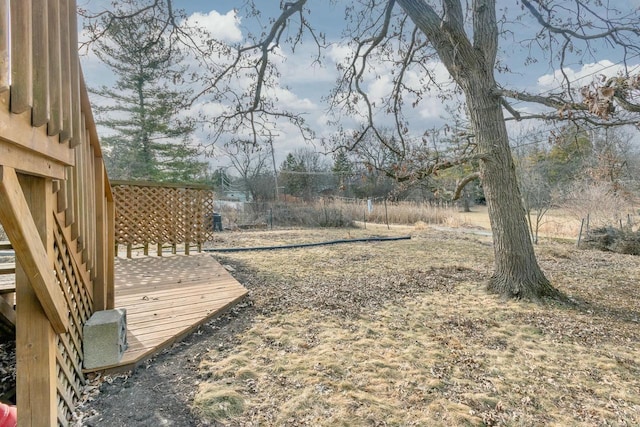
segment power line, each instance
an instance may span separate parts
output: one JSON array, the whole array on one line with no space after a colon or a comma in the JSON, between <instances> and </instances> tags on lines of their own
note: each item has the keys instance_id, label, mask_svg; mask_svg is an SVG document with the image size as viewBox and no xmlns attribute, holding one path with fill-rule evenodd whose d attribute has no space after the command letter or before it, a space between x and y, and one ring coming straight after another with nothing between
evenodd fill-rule
<instances>
[{"instance_id":1,"label":"power line","mask_svg":"<svg viewBox=\"0 0 640 427\"><path fill-rule=\"evenodd\" d=\"M303 171L285 170L283 169L278 172L282 174L301 175L334 175L334 172L330 171Z\"/></svg>"},{"instance_id":2,"label":"power line","mask_svg":"<svg viewBox=\"0 0 640 427\"><path fill-rule=\"evenodd\" d=\"M572 80L567 82L569 86L570 85L579 81L583 79L597 74L603 71L608 69L622 64L627 61L632 60L635 58L640 57L640 53L637 53L626 59L612 64L580 77L578 77ZM561 85L549 89L545 91L539 93L539 95L549 94L554 91L562 88L562 83ZM513 106L526 102L522 100L518 100L510 104ZM634 71L640 67L640 65L635 66L630 73Z\"/></svg>"},{"instance_id":3,"label":"power line","mask_svg":"<svg viewBox=\"0 0 640 427\"><path fill-rule=\"evenodd\" d=\"M575 78L575 79L568 82L569 85L587 77L592 76L610 68L620 65L624 62L640 57L640 52L628 58L624 61L620 61L612 64L580 77ZM513 146L513 148L517 148L525 146L532 145L540 143L545 142L544 140L539 140L516 146ZM531 135L540 135L551 132L554 128L547 128L549 129L544 129ZM542 95L550 93L555 90L563 88L560 86L556 86L558 87L548 89L548 90L538 93ZM640 68L640 64L632 68L628 73L631 74ZM510 104L513 106L526 102L522 100L518 100ZM593 125L585 130L593 130L596 128Z\"/></svg>"},{"instance_id":4,"label":"power line","mask_svg":"<svg viewBox=\"0 0 640 427\"><path fill-rule=\"evenodd\" d=\"M542 143L547 142L548 142L548 138L547 140L539 140L529 141L525 143L516 145L511 145L511 148L514 149L525 147ZM585 126L581 128L581 129L585 131L589 131L591 132L595 130L597 130L596 126ZM535 135L543 133L543 131L536 133L532 135ZM550 132L552 129L547 130Z\"/></svg>"}]
</instances>

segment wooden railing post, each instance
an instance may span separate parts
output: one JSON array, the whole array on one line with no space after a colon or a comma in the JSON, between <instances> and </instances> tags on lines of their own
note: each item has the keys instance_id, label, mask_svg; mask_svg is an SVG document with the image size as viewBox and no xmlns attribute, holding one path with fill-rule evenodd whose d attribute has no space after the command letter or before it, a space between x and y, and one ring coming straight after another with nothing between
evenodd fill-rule
<instances>
[{"instance_id":1,"label":"wooden railing post","mask_svg":"<svg viewBox=\"0 0 640 427\"><path fill-rule=\"evenodd\" d=\"M57 425L56 358L56 335L23 268L17 262L16 275L16 306L17 316L16 339L17 377L17 400L19 403L18 426L48 427ZM49 257L50 264L53 265L53 197L53 193L50 179L22 175L20 181L28 205Z\"/></svg>"},{"instance_id":2,"label":"wooden railing post","mask_svg":"<svg viewBox=\"0 0 640 427\"><path fill-rule=\"evenodd\" d=\"M114 286L115 276L115 255L116 257L115 248L115 203L112 197L110 186L108 189L109 194L106 205L107 219L107 235L108 239L106 243L108 252L107 259L108 264L106 269L107 275L107 289L106 308L111 309L115 308L115 290Z\"/></svg>"},{"instance_id":3,"label":"wooden railing post","mask_svg":"<svg viewBox=\"0 0 640 427\"><path fill-rule=\"evenodd\" d=\"M105 196L106 188L104 165L100 162L96 162L94 173L94 181L95 191L94 195L95 203L95 228L96 239L95 246L96 254L95 277L93 284L94 310L97 311L106 310L108 305L107 300L108 278L107 265L109 261L107 248L110 241L108 234L108 218L107 205Z\"/></svg>"},{"instance_id":4,"label":"wooden railing post","mask_svg":"<svg viewBox=\"0 0 640 427\"><path fill-rule=\"evenodd\" d=\"M0 62L0 93L10 90L10 77L9 61L4 60ZM9 52L10 36L8 26L4 25L0 30L0 55L4 58L9 56ZM9 9L9 4L6 0L1 2L0 3L0 22L8 22L10 14Z\"/></svg>"},{"instance_id":5,"label":"wooden railing post","mask_svg":"<svg viewBox=\"0 0 640 427\"><path fill-rule=\"evenodd\" d=\"M31 107L33 94L32 37L32 4L31 0L10 0L11 10L10 16L11 22L11 44L12 52L20 52L11 56L11 111L17 114L25 112Z\"/></svg>"}]
</instances>

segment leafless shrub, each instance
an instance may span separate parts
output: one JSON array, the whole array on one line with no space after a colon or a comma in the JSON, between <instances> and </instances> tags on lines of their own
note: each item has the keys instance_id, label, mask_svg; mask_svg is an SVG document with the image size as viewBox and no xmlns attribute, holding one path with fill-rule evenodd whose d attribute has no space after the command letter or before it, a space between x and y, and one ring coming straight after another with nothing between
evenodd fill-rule
<instances>
[{"instance_id":1,"label":"leafless shrub","mask_svg":"<svg viewBox=\"0 0 640 427\"><path fill-rule=\"evenodd\" d=\"M633 255L640 255L640 233L636 232L637 233L624 233L612 246L612 250L617 253Z\"/></svg>"},{"instance_id":2,"label":"leafless shrub","mask_svg":"<svg viewBox=\"0 0 640 427\"><path fill-rule=\"evenodd\" d=\"M582 182L574 184L563 196L560 204L569 214L579 220L589 218L589 223L592 228L605 227L611 224L617 224L626 212L628 205L627 201L616 192L611 184L602 182L596 183L586 183Z\"/></svg>"},{"instance_id":3,"label":"leafless shrub","mask_svg":"<svg viewBox=\"0 0 640 427\"><path fill-rule=\"evenodd\" d=\"M350 213L338 207L321 203L315 204L296 204L294 205L280 204L273 206L273 219L274 225L291 226L330 227L353 227L353 218Z\"/></svg>"},{"instance_id":4,"label":"leafless shrub","mask_svg":"<svg viewBox=\"0 0 640 427\"><path fill-rule=\"evenodd\" d=\"M261 203L236 203L217 206L217 211L221 213L224 228L232 228L252 224L263 224L288 227L292 226L313 227L350 227L354 225L354 221L363 221L382 224L386 223L402 225L413 225L418 223L454 226L461 225L456 222L459 216L454 206L444 207L408 202L393 203L389 202L385 203L380 201L373 203L370 211L367 202L362 200L352 202L320 200L312 203L297 202Z\"/></svg>"},{"instance_id":5,"label":"leafless shrub","mask_svg":"<svg viewBox=\"0 0 640 427\"><path fill-rule=\"evenodd\" d=\"M446 207L434 206L424 203L402 202L396 203L386 202L376 202L372 204L372 210L369 211L367 203L362 201L359 203L348 203L341 201L334 201L333 206L340 209L344 212L348 212L354 219L359 220L365 219L367 222L386 223L408 225L413 225L419 222L430 224L448 224L452 218L458 218L457 209L452 206Z\"/></svg>"},{"instance_id":6,"label":"leafless shrub","mask_svg":"<svg viewBox=\"0 0 640 427\"><path fill-rule=\"evenodd\" d=\"M604 251L609 251L623 254L640 255L640 232L627 231L611 227L603 227L592 230L584 240L581 246L584 248L596 249Z\"/></svg>"}]
</instances>

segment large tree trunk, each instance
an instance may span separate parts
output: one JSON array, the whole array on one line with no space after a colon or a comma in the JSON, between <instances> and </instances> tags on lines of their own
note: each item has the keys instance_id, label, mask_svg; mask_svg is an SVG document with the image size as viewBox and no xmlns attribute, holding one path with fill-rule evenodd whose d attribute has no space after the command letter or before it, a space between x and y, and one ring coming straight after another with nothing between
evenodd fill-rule
<instances>
[{"instance_id":1,"label":"large tree trunk","mask_svg":"<svg viewBox=\"0 0 640 427\"><path fill-rule=\"evenodd\" d=\"M536 300L546 296L559 297L560 293L551 285L538 265L527 227L525 212L516 179L515 168L509 145L500 98L492 93L496 87L494 71L498 40L498 29L495 8L495 0L473 0L471 6L473 25L472 40L465 32L463 7L460 0L442 0L441 4L444 14L437 13L428 0L396 0L429 40L452 77L465 93L468 111L479 153L483 157L481 161L480 174L488 207L494 240L495 272L489 282L488 289L507 297L523 298Z\"/></svg>"},{"instance_id":2,"label":"large tree trunk","mask_svg":"<svg viewBox=\"0 0 640 427\"><path fill-rule=\"evenodd\" d=\"M489 290L508 297L535 299L546 296L558 297L559 293L551 285L538 265L527 225L526 215L516 178L515 167L508 142L508 138L501 105L499 98L491 93L493 79L481 72L470 72L462 85L467 101L468 113L474 132L478 150L485 160L481 161L480 169L481 179L485 193L493 235L495 259L495 271L488 285Z\"/></svg>"}]
</instances>

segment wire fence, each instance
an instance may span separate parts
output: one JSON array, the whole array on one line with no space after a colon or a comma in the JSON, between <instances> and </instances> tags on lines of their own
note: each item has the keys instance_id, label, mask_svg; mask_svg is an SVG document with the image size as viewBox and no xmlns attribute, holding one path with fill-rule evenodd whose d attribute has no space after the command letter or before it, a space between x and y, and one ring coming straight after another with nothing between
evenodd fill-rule
<instances>
[{"instance_id":1,"label":"wire fence","mask_svg":"<svg viewBox=\"0 0 640 427\"><path fill-rule=\"evenodd\" d=\"M214 208L221 216L223 228L227 230L301 226L312 227L342 227L352 225L356 222L371 222L387 224L414 224L420 221L431 224L439 224L446 223L457 209L450 203L434 203L390 202L382 198L378 199L358 199L330 198L307 202L296 200L273 202L237 202L217 200L214 204Z\"/></svg>"}]
</instances>

